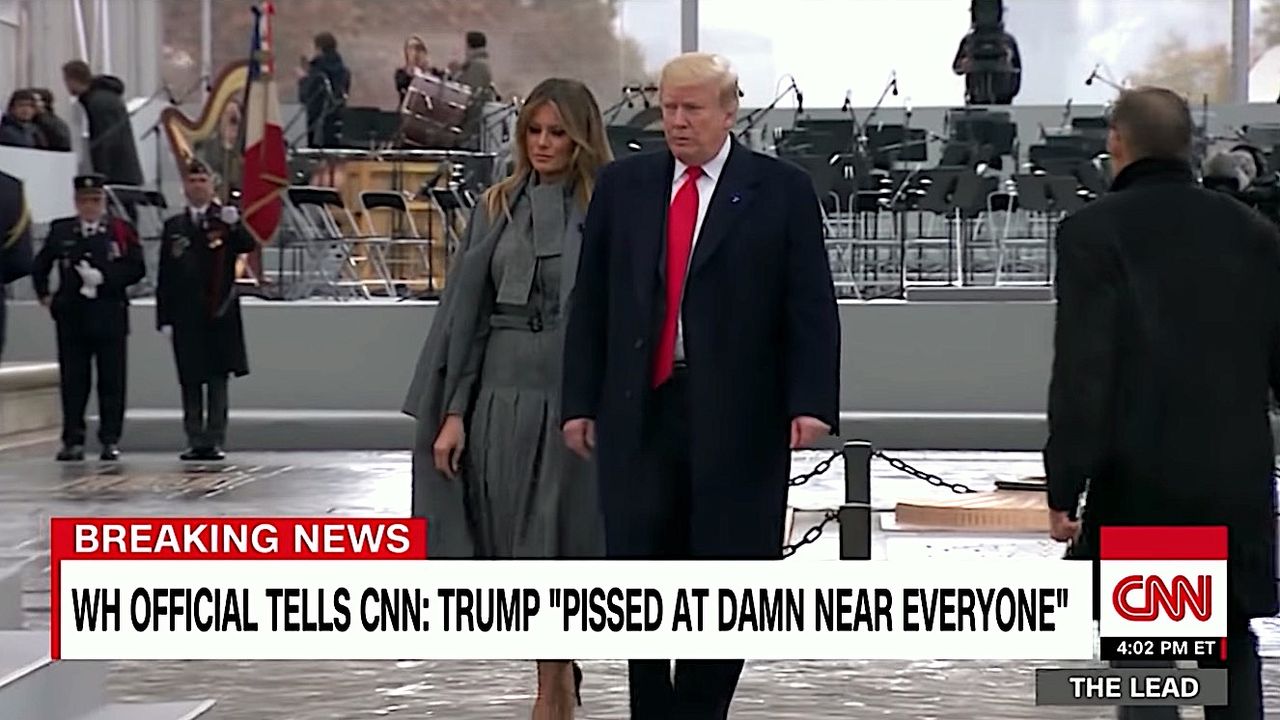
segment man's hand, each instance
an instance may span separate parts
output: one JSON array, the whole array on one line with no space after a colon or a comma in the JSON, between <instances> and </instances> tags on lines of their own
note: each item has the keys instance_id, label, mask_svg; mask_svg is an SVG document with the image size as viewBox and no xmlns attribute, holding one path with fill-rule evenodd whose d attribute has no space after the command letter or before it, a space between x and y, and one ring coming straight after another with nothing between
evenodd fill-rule
<instances>
[{"instance_id":1,"label":"man's hand","mask_svg":"<svg viewBox=\"0 0 1280 720\"><path fill-rule=\"evenodd\" d=\"M38 298L39 302L43 307L47 308L51 308L51 296L45 295Z\"/></svg>"},{"instance_id":2,"label":"man's hand","mask_svg":"<svg viewBox=\"0 0 1280 720\"><path fill-rule=\"evenodd\" d=\"M1070 519L1067 511L1049 510L1050 536L1058 542L1068 542L1076 539L1080 532L1080 521Z\"/></svg>"},{"instance_id":3,"label":"man's hand","mask_svg":"<svg viewBox=\"0 0 1280 720\"><path fill-rule=\"evenodd\" d=\"M818 419L808 416L796 416L791 423L791 449L803 449L810 448L822 437L830 432L830 426Z\"/></svg>"},{"instance_id":4,"label":"man's hand","mask_svg":"<svg viewBox=\"0 0 1280 720\"><path fill-rule=\"evenodd\" d=\"M576 418L563 423L563 433L566 444L573 452L585 460L589 460L595 446L595 420L588 418Z\"/></svg>"},{"instance_id":5,"label":"man's hand","mask_svg":"<svg viewBox=\"0 0 1280 720\"><path fill-rule=\"evenodd\" d=\"M170 337L172 334L172 326L167 324L159 327L160 332L167 337Z\"/></svg>"}]
</instances>

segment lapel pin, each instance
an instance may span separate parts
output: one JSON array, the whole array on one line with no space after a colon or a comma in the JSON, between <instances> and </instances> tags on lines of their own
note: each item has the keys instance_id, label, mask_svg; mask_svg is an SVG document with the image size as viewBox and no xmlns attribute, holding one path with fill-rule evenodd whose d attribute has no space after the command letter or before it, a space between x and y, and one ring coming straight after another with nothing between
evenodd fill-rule
<instances>
[{"instance_id":1,"label":"lapel pin","mask_svg":"<svg viewBox=\"0 0 1280 720\"><path fill-rule=\"evenodd\" d=\"M741 200L741 196L736 194L732 196L731 201L732 204L737 204Z\"/></svg>"}]
</instances>

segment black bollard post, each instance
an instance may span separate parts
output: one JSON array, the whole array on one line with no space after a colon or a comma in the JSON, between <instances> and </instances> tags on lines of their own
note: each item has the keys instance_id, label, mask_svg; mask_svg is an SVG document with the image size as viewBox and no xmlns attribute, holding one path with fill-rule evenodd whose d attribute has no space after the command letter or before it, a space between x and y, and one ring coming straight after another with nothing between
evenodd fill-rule
<instances>
[{"instance_id":1,"label":"black bollard post","mask_svg":"<svg viewBox=\"0 0 1280 720\"><path fill-rule=\"evenodd\" d=\"M871 521L870 466L872 447L870 442L857 440L846 442L843 447L843 456L845 467L845 502L839 510L840 556L841 560L869 560L871 556Z\"/></svg>"}]
</instances>

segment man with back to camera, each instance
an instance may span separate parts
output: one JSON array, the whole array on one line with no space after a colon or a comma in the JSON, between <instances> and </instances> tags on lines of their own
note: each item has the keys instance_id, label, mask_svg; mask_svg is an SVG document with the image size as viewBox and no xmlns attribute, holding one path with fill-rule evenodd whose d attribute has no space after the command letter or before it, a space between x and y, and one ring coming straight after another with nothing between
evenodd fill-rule
<instances>
[{"instance_id":1,"label":"man with back to camera","mask_svg":"<svg viewBox=\"0 0 1280 720\"><path fill-rule=\"evenodd\" d=\"M144 178L139 160L130 116L124 98L125 85L119 78L109 75L94 76L88 64L80 60L73 60L62 66L64 82L69 93L75 96L84 109L89 131L88 154L93 172L104 176L108 183L135 186L143 186Z\"/></svg>"},{"instance_id":2,"label":"man with back to camera","mask_svg":"<svg viewBox=\"0 0 1280 720\"><path fill-rule=\"evenodd\" d=\"M662 71L659 91L668 150L631 156L603 169L584 224L582 253L566 334L562 417L566 442L577 454L597 457L608 557L641 559L781 558L791 449L809 446L833 431L838 421L839 326L819 206L811 180L799 169L743 147L729 135L738 111L738 78L721 56L692 53L673 59ZM744 662L695 660L675 663L661 660L629 663L632 718L726 718Z\"/></svg>"},{"instance_id":3,"label":"man with back to camera","mask_svg":"<svg viewBox=\"0 0 1280 720\"><path fill-rule=\"evenodd\" d=\"M238 208L217 202L213 174L203 160L191 159L186 166L183 183L188 206L183 212L166 220L162 233L156 296L157 327L171 337L181 391L184 427L189 447L179 456L183 461L223 460L228 417L228 377L242 377L249 373L239 298L235 289L237 257L255 249L255 241L241 222Z\"/></svg>"},{"instance_id":4,"label":"man with back to camera","mask_svg":"<svg viewBox=\"0 0 1280 720\"><path fill-rule=\"evenodd\" d=\"M76 216L53 220L44 244L35 259L32 278L38 300L50 310L56 326L63 418L62 445L57 461L83 461L86 426L84 417L91 386L91 364L96 361L100 423L101 460L118 460L125 409L127 340L129 329L127 288L145 277L144 251L131 224L107 213L104 177L95 173L74 178ZM57 292L50 296L49 276L56 266L59 278Z\"/></svg>"},{"instance_id":5,"label":"man with back to camera","mask_svg":"<svg viewBox=\"0 0 1280 720\"><path fill-rule=\"evenodd\" d=\"M1228 635L1229 707L1206 707L1206 718L1262 718L1260 664L1249 620L1277 612L1274 453L1268 414L1268 390L1280 394L1280 233L1262 216L1227 195L1197 187L1190 165L1193 125L1187 102L1168 89L1145 87L1123 92L1112 110L1108 149L1117 174L1110 193L1064 220L1057 235L1057 309L1055 351L1049 395L1049 439L1044 451L1053 539L1074 542L1073 556L1095 560L1101 525L1224 525L1228 527ZM1176 707L1121 708L1121 718L1177 718ZM1083 518L1075 519L1077 504L1087 485L1088 495Z\"/></svg>"}]
</instances>

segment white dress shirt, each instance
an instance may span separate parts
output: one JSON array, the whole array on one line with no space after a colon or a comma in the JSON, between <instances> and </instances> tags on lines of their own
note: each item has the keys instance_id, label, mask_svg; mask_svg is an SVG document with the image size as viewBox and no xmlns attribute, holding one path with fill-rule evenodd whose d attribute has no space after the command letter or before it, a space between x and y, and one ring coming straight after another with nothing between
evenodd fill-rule
<instances>
[{"instance_id":1,"label":"white dress shirt","mask_svg":"<svg viewBox=\"0 0 1280 720\"><path fill-rule=\"evenodd\" d=\"M82 236L86 237L90 237L105 229L106 225L105 221L105 217L101 217L94 221L86 221L82 219L80 222L80 228Z\"/></svg>"},{"instance_id":2,"label":"white dress shirt","mask_svg":"<svg viewBox=\"0 0 1280 720\"><path fill-rule=\"evenodd\" d=\"M701 167L702 173L697 181L698 199L698 210L689 257L691 261L715 188L721 176L731 148L731 140L727 135L724 143L716 155ZM686 172L688 166L676 158L669 201L673 201L677 191L687 179ZM684 360L683 333L683 321L682 313L677 318L677 331L674 355L677 360ZM681 303L683 302L684 286L682 285Z\"/></svg>"},{"instance_id":3,"label":"white dress shirt","mask_svg":"<svg viewBox=\"0 0 1280 720\"><path fill-rule=\"evenodd\" d=\"M189 206L189 216L193 223L199 225L202 219L206 214L209 208L208 204L200 207Z\"/></svg>"}]
</instances>

